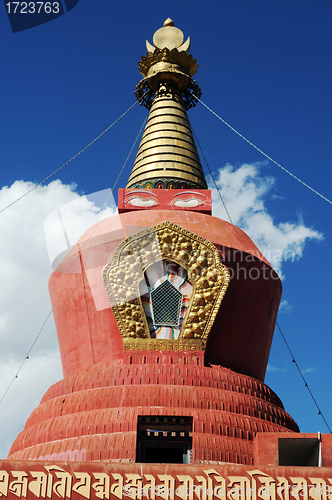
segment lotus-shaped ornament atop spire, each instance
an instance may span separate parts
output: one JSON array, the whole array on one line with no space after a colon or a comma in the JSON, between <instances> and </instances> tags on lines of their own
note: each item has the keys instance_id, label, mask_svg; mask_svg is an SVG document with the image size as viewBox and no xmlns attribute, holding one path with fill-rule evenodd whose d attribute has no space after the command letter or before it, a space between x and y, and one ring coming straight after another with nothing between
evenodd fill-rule
<instances>
[{"instance_id":1,"label":"lotus-shaped ornament atop spire","mask_svg":"<svg viewBox=\"0 0 332 500\"><path fill-rule=\"evenodd\" d=\"M139 63L139 70L144 78L138 85L136 91L136 96L140 103L149 108L151 104L151 93L146 91L150 89L154 92L159 89L160 83L168 82L176 86L184 95L187 109L195 105L195 99L191 98L189 91L193 92L199 98L201 94L197 84L192 78L198 68L197 61L188 53L190 48L190 37L184 42L184 36L182 31L174 26L174 22L169 18L164 22L164 26L156 31L153 37L153 46L146 40L147 55L142 57ZM141 100L143 95L148 93L148 99Z\"/></svg>"},{"instance_id":2,"label":"lotus-shaped ornament atop spire","mask_svg":"<svg viewBox=\"0 0 332 500\"><path fill-rule=\"evenodd\" d=\"M156 74L164 71L181 72L190 77L194 75L198 68L197 61L188 54L190 47L190 37L184 43L184 36L182 31L174 26L174 22L169 18L164 22L164 26L156 31L153 37L153 45L146 41L147 50L148 52L146 56L143 56L139 64L139 70L144 77L151 77Z\"/></svg>"}]
</instances>

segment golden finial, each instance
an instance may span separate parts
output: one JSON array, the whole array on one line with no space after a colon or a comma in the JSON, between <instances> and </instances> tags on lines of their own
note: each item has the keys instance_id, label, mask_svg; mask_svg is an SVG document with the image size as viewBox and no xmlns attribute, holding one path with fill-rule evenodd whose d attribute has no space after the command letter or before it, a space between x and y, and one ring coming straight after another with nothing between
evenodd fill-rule
<instances>
[{"instance_id":1,"label":"golden finial","mask_svg":"<svg viewBox=\"0 0 332 500\"><path fill-rule=\"evenodd\" d=\"M174 26L174 22L171 20L173 19L167 18L164 23L164 27L169 26Z\"/></svg>"},{"instance_id":2,"label":"golden finial","mask_svg":"<svg viewBox=\"0 0 332 500\"><path fill-rule=\"evenodd\" d=\"M174 26L174 22L169 18L164 22L164 26L156 31L153 37L153 46L146 40L147 51L154 54L156 48L161 50L165 48L169 50L177 49L178 53L183 51L188 53L190 48L190 40L189 36L187 40L184 44L184 36L182 31Z\"/></svg>"},{"instance_id":3,"label":"golden finial","mask_svg":"<svg viewBox=\"0 0 332 500\"><path fill-rule=\"evenodd\" d=\"M139 63L139 70L144 78L138 85L135 94L140 103L149 108L152 101L151 99L152 95L148 89L150 89L153 93L157 91L161 83L166 81L170 82L178 88L184 97L186 109L190 108L196 104L196 100L190 96L193 94L200 98L200 90L197 84L192 78L198 68L197 61L189 54L190 46L190 37L184 42L184 34L179 28L175 27L172 19L168 18L164 23L163 27L157 30L153 36L153 46L148 40L146 41L147 55L142 57Z\"/></svg>"}]
</instances>

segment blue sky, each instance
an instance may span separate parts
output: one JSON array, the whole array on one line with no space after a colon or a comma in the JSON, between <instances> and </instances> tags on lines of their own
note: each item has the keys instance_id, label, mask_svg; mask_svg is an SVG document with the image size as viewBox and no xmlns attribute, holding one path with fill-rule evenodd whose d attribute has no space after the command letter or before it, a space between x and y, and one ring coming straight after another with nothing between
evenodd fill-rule
<instances>
[{"instance_id":1,"label":"blue sky","mask_svg":"<svg viewBox=\"0 0 332 500\"><path fill-rule=\"evenodd\" d=\"M146 53L145 40L152 42L153 34L169 16L191 41L191 53L200 66L195 78L202 89L202 100L231 125L278 162L328 198L332 199L331 180L332 142L330 138L332 110L331 90L332 6L330 0L230 0L210 1L126 2L80 0L77 6L64 16L39 27L13 34L4 8L0 10L1 64L1 174L0 209L58 168L95 138L135 102L133 91L141 77L136 63ZM284 305L278 322L328 422L332 427L331 379L330 262L332 206L301 185L251 147L199 104L188 114L210 167L220 181L231 215L259 243L272 251L292 249L295 256L282 263ZM43 220L56 206L77 197L112 187L147 113L146 109L136 105L126 116L96 143L51 179L56 182L34 192L0 215L1 240L0 253L0 321L2 394L15 374L49 312L47 281L51 271L43 233ZM2 404L0 426L0 456L5 457L8 447L47 388L61 377L54 325L50 320ZM278 395L303 432L327 432L278 332L275 332L266 382ZM133 155L124 171L117 187L124 187L134 161ZM220 207L216 201L215 214L227 218Z\"/></svg>"}]
</instances>

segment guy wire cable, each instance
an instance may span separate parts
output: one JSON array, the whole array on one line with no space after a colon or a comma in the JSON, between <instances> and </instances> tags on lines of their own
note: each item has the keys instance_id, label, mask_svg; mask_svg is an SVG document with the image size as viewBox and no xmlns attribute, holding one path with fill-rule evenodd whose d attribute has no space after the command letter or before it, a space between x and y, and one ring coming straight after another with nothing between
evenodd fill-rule
<instances>
[{"instance_id":1,"label":"guy wire cable","mask_svg":"<svg viewBox=\"0 0 332 500\"><path fill-rule=\"evenodd\" d=\"M127 114L139 101L135 100L137 101L133 104L119 117L108 127L92 141L80 151L69 160L51 174L49 175L43 180L37 184L32 188L24 194L12 202L4 208L0 209L0 213L4 212L7 209L19 201L37 188L43 184L76 158L86 150L100 138ZM144 97L142 95L142 100Z\"/></svg>"},{"instance_id":2,"label":"guy wire cable","mask_svg":"<svg viewBox=\"0 0 332 500\"><path fill-rule=\"evenodd\" d=\"M271 157L265 153L259 148L256 146L239 132L229 124L208 106L200 99L194 94L192 94L194 98L198 101L215 116L240 137L260 153L292 177L317 195L332 205L332 201L307 184L280 164Z\"/></svg>"},{"instance_id":3,"label":"guy wire cable","mask_svg":"<svg viewBox=\"0 0 332 500\"><path fill-rule=\"evenodd\" d=\"M332 431L325 418L313 394L309 387L308 383L305 378L294 356L278 323L276 321L276 325L280 333L289 352L292 358L292 361L295 365L312 399L314 403L318 410L318 414L321 415L322 418L324 422L330 433L332 433Z\"/></svg>"},{"instance_id":4,"label":"guy wire cable","mask_svg":"<svg viewBox=\"0 0 332 500\"><path fill-rule=\"evenodd\" d=\"M127 157L114 184L112 189L101 210L99 213L96 223L94 225L99 221L103 211L107 208L107 204L114 190L127 163L136 144L147 121L148 117L148 115L147 114L140 129L131 148ZM81 249L82 251L84 247L88 242L93 234L93 230L88 238L84 243L83 247Z\"/></svg>"},{"instance_id":5,"label":"guy wire cable","mask_svg":"<svg viewBox=\"0 0 332 500\"><path fill-rule=\"evenodd\" d=\"M322 418L324 422L330 433L332 433L332 431L318 404L310 388L308 383L305 378L293 354L279 325L276 320L276 325L279 331L290 354L292 358L292 361L295 365L314 403L318 410L318 413ZM231 223L233 223L225 203L223 199L219 188L216 182L208 164L197 137L190 122L190 125L193 132L197 143L201 151L203 157L206 163L213 181L216 188L219 193L220 197Z\"/></svg>"},{"instance_id":6,"label":"guy wire cable","mask_svg":"<svg viewBox=\"0 0 332 500\"><path fill-rule=\"evenodd\" d=\"M30 353L43 330L53 310L51 309L35 339L32 344L20 366L16 372L16 373L0 400L0 404L1 404L6 395L9 391L14 382L18 377L18 375L24 364L30 356ZM144 127L148 117L148 114L144 120L139 132L124 163L109 195L100 212L98 217L97 222L99 221L102 213L107 206L109 199L115 188L126 165L136 144L139 137ZM85 242L84 245L80 251L84 248L85 244L87 244L93 233L89 237Z\"/></svg>"},{"instance_id":7,"label":"guy wire cable","mask_svg":"<svg viewBox=\"0 0 332 500\"><path fill-rule=\"evenodd\" d=\"M24 359L16 372L15 376L14 376L6 390L0 400L0 405L10 389L13 383L18 377L18 375L24 364L30 357L30 353L32 350L36 342L43 330L52 312L52 309L51 309L36 337L26 355Z\"/></svg>"},{"instance_id":8,"label":"guy wire cable","mask_svg":"<svg viewBox=\"0 0 332 500\"><path fill-rule=\"evenodd\" d=\"M191 128L202 155L204 159L208 169L211 177L216 188L223 205L227 215L231 224L233 224L233 222L230 215L226 205L219 189L213 175L205 156L196 134L190 121L189 123Z\"/></svg>"}]
</instances>

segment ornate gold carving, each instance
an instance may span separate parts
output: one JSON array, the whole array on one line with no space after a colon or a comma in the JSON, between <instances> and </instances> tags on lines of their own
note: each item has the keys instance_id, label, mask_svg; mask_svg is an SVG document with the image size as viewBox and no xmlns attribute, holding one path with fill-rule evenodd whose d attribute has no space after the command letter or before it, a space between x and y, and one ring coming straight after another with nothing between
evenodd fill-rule
<instances>
[{"instance_id":1,"label":"ornate gold carving","mask_svg":"<svg viewBox=\"0 0 332 500\"><path fill-rule=\"evenodd\" d=\"M218 311L229 282L229 274L227 268L221 263L217 249L211 242L173 223L167 221L138 233L128 238L121 243L115 253L113 261L103 269L103 281L126 349L183 350L204 349L207 337ZM172 260L187 270L189 280L193 287L193 291L188 309L181 328L178 340L171 340L151 339L140 295L139 284L144 278L144 272L150 265L164 259Z\"/></svg>"},{"instance_id":2,"label":"ornate gold carving","mask_svg":"<svg viewBox=\"0 0 332 500\"><path fill-rule=\"evenodd\" d=\"M170 350L183 351L194 350L192 351L200 350L204 350L205 346L205 341L201 339L189 340L181 339L175 340L153 339L132 339L124 338L123 340L125 349L134 350Z\"/></svg>"},{"instance_id":3,"label":"ornate gold carving","mask_svg":"<svg viewBox=\"0 0 332 500\"><path fill-rule=\"evenodd\" d=\"M165 63L154 70L162 71L166 71L171 69L180 71L192 77L198 69L197 60L193 59L192 55L188 54L184 51L178 51L177 47L170 50L167 48L161 48L163 49L156 48L153 53L148 52L146 56L142 56L141 61L139 61L139 71L144 76L150 76L149 71L152 67L159 63Z\"/></svg>"},{"instance_id":4,"label":"ornate gold carving","mask_svg":"<svg viewBox=\"0 0 332 500\"><path fill-rule=\"evenodd\" d=\"M135 94L140 103L150 109L154 92L158 91L159 85L168 82L180 89L185 103L186 109L196 105L197 99L200 99L201 91L197 84L192 78L198 68L197 60L192 57L189 53L190 45L190 39L183 43L184 39L183 34L179 29L175 27L172 20L166 20L166 24L153 35L154 47L147 40L147 55L142 57L139 63L139 70L144 78L136 87Z\"/></svg>"}]
</instances>

